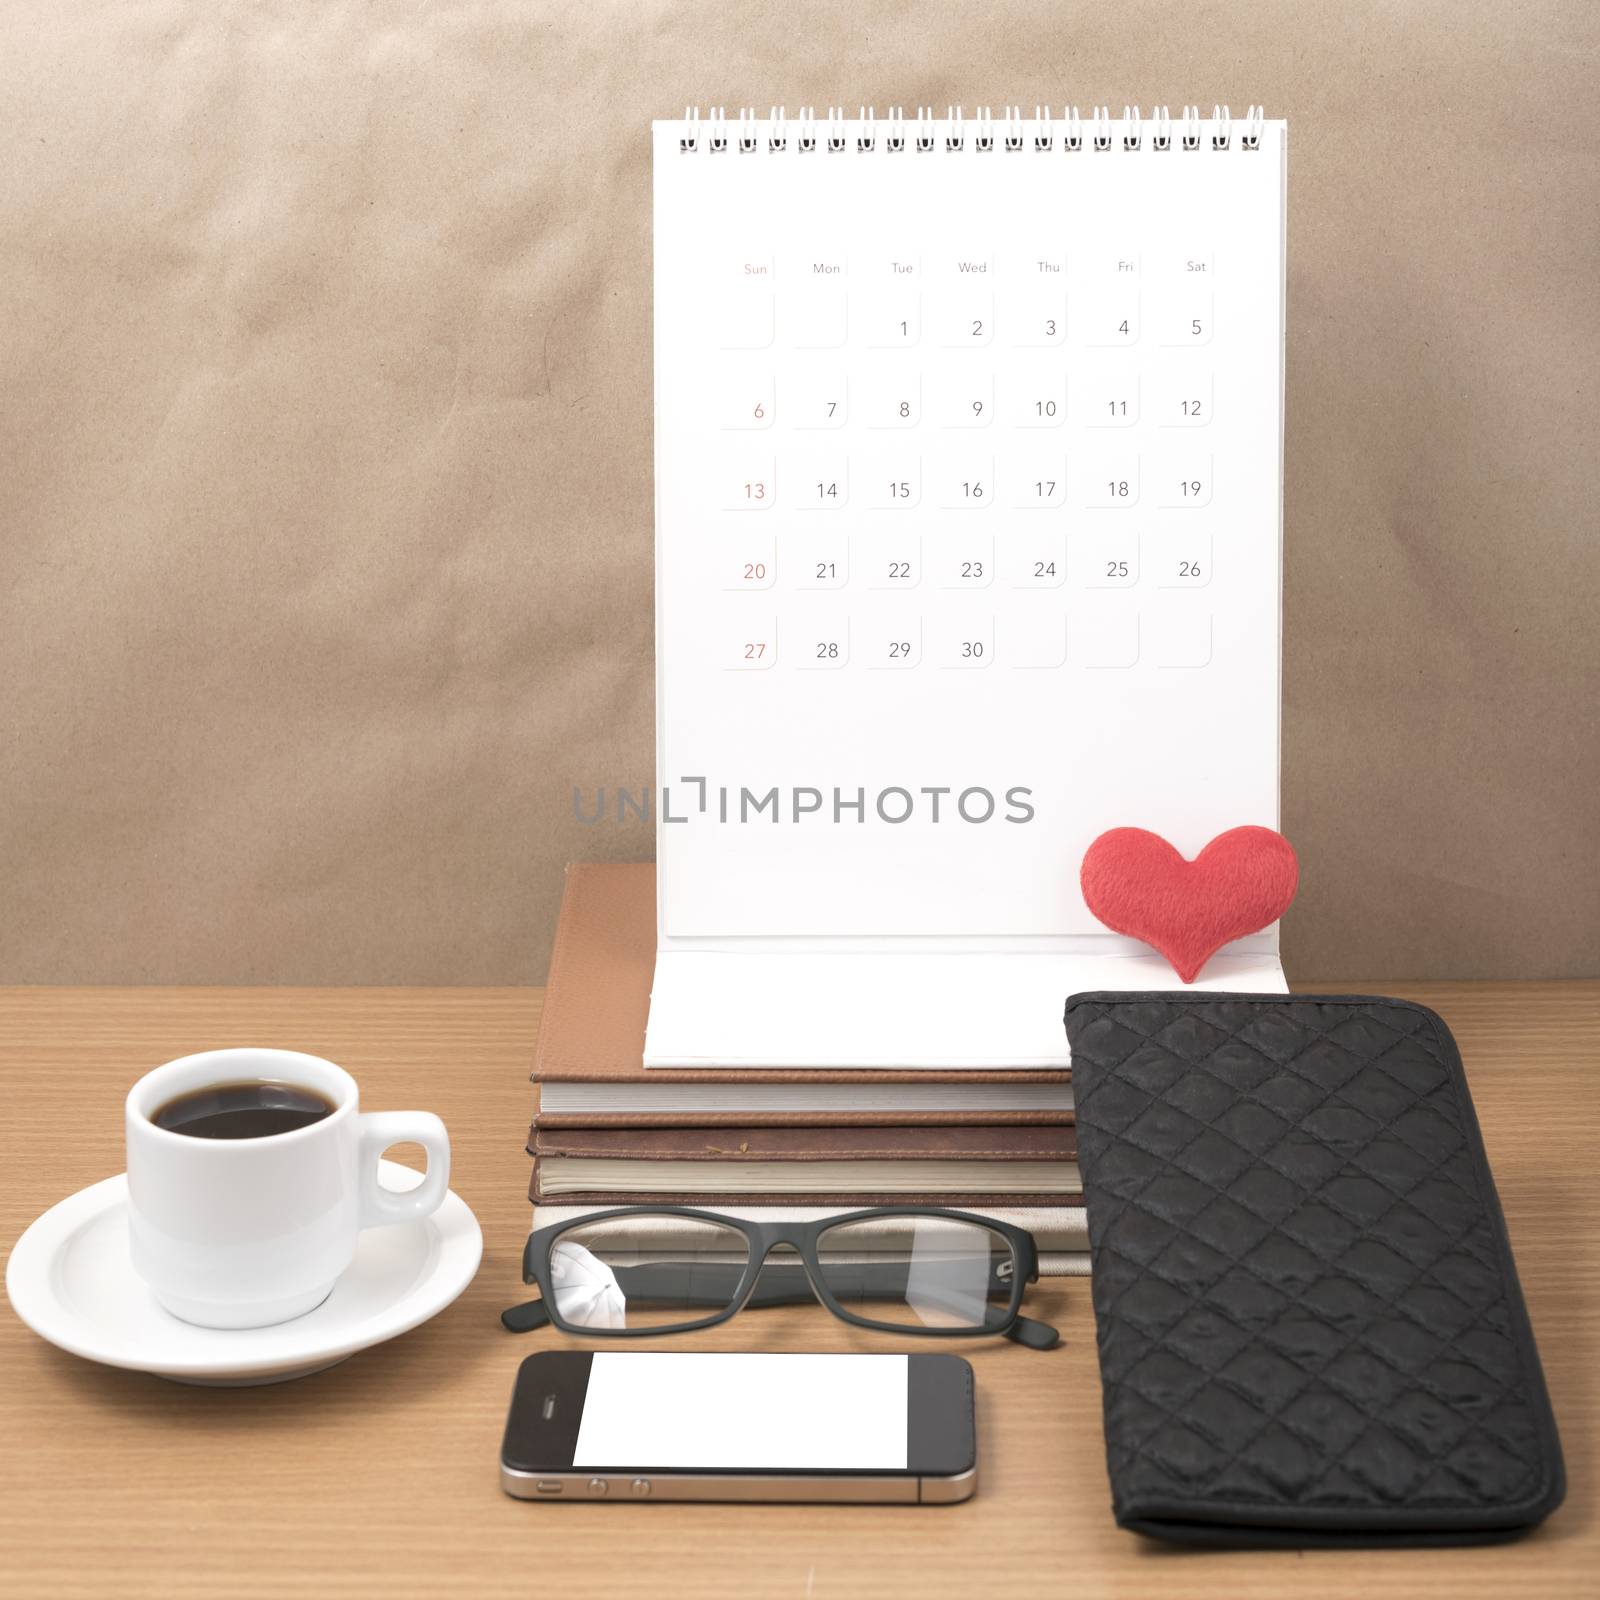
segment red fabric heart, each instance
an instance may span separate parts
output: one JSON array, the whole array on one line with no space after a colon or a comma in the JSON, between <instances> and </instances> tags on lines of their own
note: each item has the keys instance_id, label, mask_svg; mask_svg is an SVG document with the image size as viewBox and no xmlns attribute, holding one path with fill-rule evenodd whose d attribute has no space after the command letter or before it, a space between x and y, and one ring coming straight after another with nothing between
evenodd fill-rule
<instances>
[{"instance_id":1,"label":"red fabric heart","mask_svg":"<svg viewBox=\"0 0 1600 1600\"><path fill-rule=\"evenodd\" d=\"M1293 848L1281 834L1261 826L1241 826L1217 835L1191 863L1160 835L1136 827L1115 828L1099 836L1085 853L1080 873L1082 892L1090 911L1110 929L1148 943L1169 960L1184 984L1191 983L1211 956L1226 943L1263 928L1281 916L1293 900L1298 883L1298 862Z\"/></svg>"}]
</instances>

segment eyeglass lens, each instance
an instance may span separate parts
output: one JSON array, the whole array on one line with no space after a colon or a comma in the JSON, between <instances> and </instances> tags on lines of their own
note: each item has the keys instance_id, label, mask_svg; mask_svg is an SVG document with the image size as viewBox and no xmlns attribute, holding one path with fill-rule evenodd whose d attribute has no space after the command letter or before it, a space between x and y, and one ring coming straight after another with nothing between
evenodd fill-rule
<instances>
[{"instance_id":1,"label":"eyeglass lens","mask_svg":"<svg viewBox=\"0 0 1600 1600\"><path fill-rule=\"evenodd\" d=\"M887 1326L991 1331L1006 1325L1013 1296L1016 1263L1012 1246L1003 1236L978 1223L939 1217L880 1217L839 1224L821 1233L816 1251L820 1273L834 1299L856 1316Z\"/></svg>"},{"instance_id":2,"label":"eyeglass lens","mask_svg":"<svg viewBox=\"0 0 1600 1600\"><path fill-rule=\"evenodd\" d=\"M708 1319L729 1307L749 1261L749 1244L743 1232L721 1224L664 1214L632 1213L617 1218L579 1222L559 1235L550 1246L549 1269L557 1313L571 1326L580 1328L668 1331Z\"/></svg>"}]
</instances>

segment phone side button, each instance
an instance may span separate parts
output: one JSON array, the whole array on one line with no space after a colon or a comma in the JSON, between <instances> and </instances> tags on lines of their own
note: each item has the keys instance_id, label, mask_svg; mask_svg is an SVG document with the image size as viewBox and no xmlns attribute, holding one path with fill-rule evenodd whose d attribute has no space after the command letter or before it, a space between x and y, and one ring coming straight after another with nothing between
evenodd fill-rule
<instances>
[{"instance_id":1,"label":"phone side button","mask_svg":"<svg viewBox=\"0 0 1600 1600\"><path fill-rule=\"evenodd\" d=\"M563 1487L561 1480L548 1480L542 1479L536 1481L536 1491L542 1495L558 1495L562 1493Z\"/></svg>"},{"instance_id":2,"label":"phone side button","mask_svg":"<svg viewBox=\"0 0 1600 1600\"><path fill-rule=\"evenodd\" d=\"M594 1497L603 1497L608 1493L609 1483L604 1478L595 1477L588 1480L588 1493Z\"/></svg>"},{"instance_id":3,"label":"phone side button","mask_svg":"<svg viewBox=\"0 0 1600 1600\"><path fill-rule=\"evenodd\" d=\"M648 1497L652 1491L652 1484L648 1478L635 1478L631 1485L631 1492L634 1497L639 1498Z\"/></svg>"}]
</instances>

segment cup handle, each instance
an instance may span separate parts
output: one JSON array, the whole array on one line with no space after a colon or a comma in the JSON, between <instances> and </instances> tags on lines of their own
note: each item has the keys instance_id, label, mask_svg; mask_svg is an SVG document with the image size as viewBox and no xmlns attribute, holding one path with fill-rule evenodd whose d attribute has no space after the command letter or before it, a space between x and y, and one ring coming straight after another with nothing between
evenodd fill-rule
<instances>
[{"instance_id":1,"label":"cup handle","mask_svg":"<svg viewBox=\"0 0 1600 1600\"><path fill-rule=\"evenodd\" d=\"M450 1174L450 1148L447 1130L439 1117L426 1111L361 1113L359 1120L358 1173L361 1196L359 1228L422 1220L440 1207L448 1190ZM379 1181L379 1162L384 1151L393 1145L410 1142L422 1145L427 1155L427 1168L422 1184L401 1193L384 1188Z\"/></svg>"}]
</instances>

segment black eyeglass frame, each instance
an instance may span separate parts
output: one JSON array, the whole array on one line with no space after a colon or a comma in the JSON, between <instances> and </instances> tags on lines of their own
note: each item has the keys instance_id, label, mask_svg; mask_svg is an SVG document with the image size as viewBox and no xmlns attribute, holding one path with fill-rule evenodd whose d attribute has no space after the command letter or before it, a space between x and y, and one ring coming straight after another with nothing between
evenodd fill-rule
<instances>
[{"instance_id":1,"label":"black eyeglass frame","mask_svg":"<svg viewBox=\"0 0 1600 1600\"><path fill-rule=\"evenodd\" d=\"M981 1215L945 1208L906 1206L868 1208L811 1222L786 1221L763 1223L696 1208L650 1205L617 1207L588 1214L533 1231L526 1240L522 1260L523 1282L539 1287L541 1298L503 1312L502 1323L512 1332L528 1332L548 1323L565 1333L586 1339L663 1337L713 1327L729 1320L750 1305L769 1254L780 1244L795 1250L812 1294L835 1318L872 1331L927 1337L968 1338L1001 1335L1035 1349L1050 1349L1060 1341L1056 1329L1019 1314L1027 1284L1039 1279L1036 1240L1027 1230ZM589 1328L570 1323L559 1311L549 1270L551 1247L560 1236L613 1218L664 1216L706 1222L741 1233L747 1240L750 1255L728 1303L713 1315L665 1328ZM971 1223L1003 1239L1012 1251L1011 1293L1001 1322L991 1327L923 1327L875 1320L846 1309L826 1286L817 1250L821 1235L851 1223L892 1218L929 1218ZM755 1304L796 1303L797 1297L784 1290L769 1299L757 1297Z\"/></svg>"}]
</instances>

